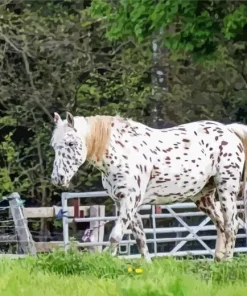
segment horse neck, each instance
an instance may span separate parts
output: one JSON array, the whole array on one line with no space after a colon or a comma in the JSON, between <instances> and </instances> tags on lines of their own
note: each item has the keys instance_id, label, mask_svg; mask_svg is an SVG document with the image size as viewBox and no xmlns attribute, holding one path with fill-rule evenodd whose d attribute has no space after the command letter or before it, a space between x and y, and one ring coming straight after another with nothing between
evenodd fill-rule
<instances>
[{"instance_id":1,"label":"horse neck","mask_svg":"<svg viewBox=\"0 0 247 296\"><path fill-rule=\"evenodd\" d=\"M85 117L81 116L76 116L74 117L75 123L75 127L78 132L82 137L86 137L88 133L88 124Z\"/></svg>"}]
</instances>

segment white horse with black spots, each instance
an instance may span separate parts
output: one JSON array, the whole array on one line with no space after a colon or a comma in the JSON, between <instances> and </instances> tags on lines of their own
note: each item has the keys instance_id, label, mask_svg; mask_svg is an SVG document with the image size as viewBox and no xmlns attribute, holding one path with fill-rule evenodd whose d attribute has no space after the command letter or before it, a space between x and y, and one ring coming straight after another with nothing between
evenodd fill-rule
<instances>
[{"instance_id":1,"label":"white horse with black spots","mask_svg":"<svg viewBox=\"0 0 247 296\"><path fill-rule=\"evenodd\" d=\"M84 162L88 161L102 172L102 180L104 188L119 207L119 217L110 235L110 240L112 253L116 255L117 247L128 227L130 227L135 238L141 255L149 262L151 261L146 242L142 221L138 212L140 206L144 204L161 205L191 200L211 218L217 229L217 238L215 254L215 260L232 260L238 227L237 208L236 200L240 190L240 184L243 178L245 186L246 176L246 171L247 131L247 126L235 123L227 125L212 121L201 121L189 123L166 129L154 129L135 121L115 116L74 117L67 112L66 120L62 120L58 113L54 114L55 127L51 140L51 144L55 151L55 157L51 179L53 184L68 187L72 178ZM220 207L216 201L216 189L220 203Z\"/></svg>"}]
</instances>

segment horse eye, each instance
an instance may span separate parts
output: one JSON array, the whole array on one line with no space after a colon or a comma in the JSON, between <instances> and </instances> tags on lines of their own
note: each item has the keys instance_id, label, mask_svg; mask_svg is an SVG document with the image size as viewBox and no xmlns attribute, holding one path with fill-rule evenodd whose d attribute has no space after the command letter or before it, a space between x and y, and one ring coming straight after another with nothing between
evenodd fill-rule
<instances>
[{"instance_id":1,"label":"horse eye","mask_svg":"<svg viewBox=\"0 0 247 296\"><path fill-rule=\"evenodd\" d=\"M71 142L68 144L71 148L73 145L73 143Z\"/></svg>"}]
</instances>

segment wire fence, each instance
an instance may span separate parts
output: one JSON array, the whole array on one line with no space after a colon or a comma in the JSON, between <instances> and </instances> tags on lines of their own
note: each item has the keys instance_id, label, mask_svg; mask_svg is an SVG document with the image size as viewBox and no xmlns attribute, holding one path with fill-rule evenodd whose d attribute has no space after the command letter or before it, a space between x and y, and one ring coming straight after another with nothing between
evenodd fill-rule
<instances>
[{"instance_id":1,"label":"wire fence","mask_svg":"<svg viewBox=\"0 0 247 296\"><path fill-rule=\"evenodd\" d=\"M197 209L195 203L187 202L168 205L160 205L161 212L156 214L155 206L147 205L140 206L142 220L145 219L144 231L147 239L148 248L152 256L185 256L189 254L194 255L212 256L215 247L216 233L216 229L210 218L204 213ZM91 221L110 221L114 222L117 218L114 214L110 216L104 216L77 218L63 216L64 248L65 252L69 248L70 244L69 224L74 223L83 223ZM131 230L127 230L120 244L119 253L127 258L138 258L140 255L136 247L136 242L133 237ZM246 237L246 227L243 219L244 209L243 201L237 201L240 225L236 244L235 253L242 252L247 252ZM105 197L107 196L106 192L94 192L72 193L67 192L62 194L63 213L66 213L68 209L68 200L75 198L88 199L92 199L100 196ZM78 242L77 246L84 247L106 246L105 250L109 244L109 233L104 232L104 240L97 241L93 240Z\"/></svg>"},{"instance_id":2,"label":"wire fence","mask_svg":"<svg viewBox=\"0 0 247 296\"><path fill-rule=\"evenodd\" d=\"M23 214L23 205L25 201L21 199L18 193L13 193L8 197L4 197L0 202L0 256L10 255L13 257L20 254L25 254L27 251L27 246L29 246L32 239L27 228L27 222Z\"/></svg>"},{"instance_id":3,"label":"wire fence","mask_svg":"<svg viewBox=\"0 0 247 296\"><path fill-rule=\"evenodd\" d=\"M22 207L22 214L18 217L22 219L12 218L13 210L12 202L8 200L0 200L0 253L11 254L23 254L23 243L30 244L29 235L24 241L20 235L20 229L24 229L24 226L18 226L20 221L24 220L32 239L35 243L38 252L46 252L50 248L57 247L59 244L68 245L63 239L69 236L68 231L68 225L70 222L70 233L73 232L72 236L78 243L78 247L83 248L89 248L93 246L105 246L109 245L109 232L111 231L116 219L116 213L111 213L110 216L100 215L96 217L86 216L82 218L75 217L74 214L68 215L68 205L61 210L67 214L62 215L61 221L64 225L60 227L62 231L57 231L58 228L53 228L54 232L48 226L41 230L41 216L35 217L30 210L32 218L23 215L27 208L23 207L24 201L20 200L16 204L15 208ZM182 205L178 204L170 206L161 206L162 213L155 213L155 209L149 205L141 207L146 212L141 215L144 220L145 233L147 237L147 242L150 249L154 254L167 254L181 246L178 253L184 253L195 249L197 251L202 248L200 241L205 241L204 245L208 245L208 248L213 249L216 237L215 228L213 225L205 225L200 228L199 237L190 237L187 232L194 232L206 218L205 213L195 210L195 203L187 203ZM93 222L99 222L99 220L113 220L108 225L109 229L106 227L103 232L103 236L95 245L91 242L84 242L82 239L83 234L89 224ZM130 231L127 231L121 244L121 253L136 254L136 243L132 236ZM245 241L246 237L246 232L244 229L244 217L240 217L241 224L237 238L237 248L246 251L247 246ZM105 192L91 192L89 193L80 193L81 198L88 198L102 196L106 196ZM59 217L60 210L55 208L50 219L51 224ZM243 216L244 210L242 201L237 201L239 216ZM72 193L69 199L78 198L78 194ZM51 242L51 244L44 245L47 242ZM83 228L78 226L84 224ZM36 215L38 210L34 210ZM206 223L212 224L210 221ZM75 230L74 225L77 225ZM67 217L65 222L65 216Z\"/></svg>"},{"instance_id":4,"label":"wire fence","mask_svg":"<svg viewBox=\"0 0 247 296\"><path fill-rule=\"evenodd\" d=\"M15 226L14 220L11 216L10 206L8 201L7 200L3 200L1 201L0 202L0 252L3 253L9 253L13 254L18 253L18 249L20 248L18 240L17 230Z\"/></svg>"}]
</instances>

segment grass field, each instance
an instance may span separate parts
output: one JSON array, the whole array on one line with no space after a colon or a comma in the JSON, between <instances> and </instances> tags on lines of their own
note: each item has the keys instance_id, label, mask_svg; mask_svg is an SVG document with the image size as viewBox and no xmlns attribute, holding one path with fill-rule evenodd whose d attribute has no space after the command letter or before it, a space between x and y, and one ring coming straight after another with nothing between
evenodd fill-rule
<instances>
[{"instance_id":1,"label":"grass field","mask_svg":"<svg viewBox=\"0 0 247 296\"><path fill-rule=\"evenodd\" d=\"M216 264L212 262L168 259L156 259L150 266L140 261L135 261L131 262L113 258L108 255L100 255L80 254L76 252L72 252L66 255L61 252L55 252L50 254L41 256L37 259L31 258L12 260L3 259L0 265L0 296L64 296L103 296L120 295L157 296L161 295L170 296L174 295L179 296L200 296L204 295L231 296L242 296L247 295L247 257L241 256L236 258L232 263ZM127 271L129 266L133 268L132 272ZM140 272L136 274L135 270Z\"/></svg>"}]
</instances>

